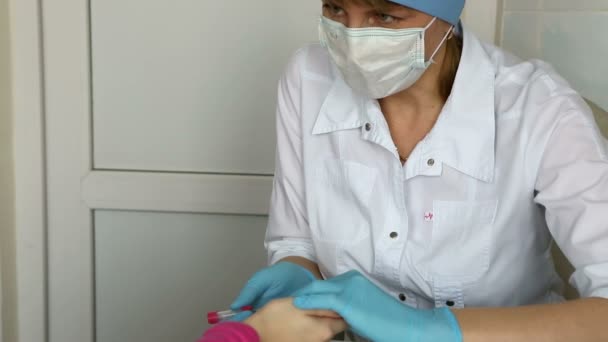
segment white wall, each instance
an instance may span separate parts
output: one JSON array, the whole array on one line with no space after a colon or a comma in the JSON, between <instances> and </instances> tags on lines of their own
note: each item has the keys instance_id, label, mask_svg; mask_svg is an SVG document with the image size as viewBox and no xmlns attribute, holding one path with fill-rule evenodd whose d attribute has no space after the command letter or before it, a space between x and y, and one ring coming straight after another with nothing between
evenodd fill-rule
<instances>
[{"instance_id":1,"label":"white wall","mask_svg":"<svg viewBox=\"0 0 608 342\"><path fill-rule=\"evenodd\" d=\"M14 188L12 142L12 125L10 95L10 63L9 59L10 53L9 49L8 0L0 0L0 279L0 301L1 305L0 316L0 341L11 342L17 340L14 335L15 291L14 208Z\"/></svg>"},{"instance_id":2,"label":"white wall","mask_svg":"<svg viewBox=\"0 0 608 342\"><path fill-rule=\"evenodd\" d=\"M471 30L482 40L489 43L496 43L499 32L499 25L497 25L497 21L499 21L504 0L467 0L465 8L462 16L462 20L467 29Z\"/></svg>"},{"instance_id":3,"label":"white wall","mask_svg":"<svg viewBox=\"0 0 608 342\"><path fill-rule=\"evenodd\" d=\"M550 62L581 94L605 109L608 109L608 64L606 60L608 53L608 40L605 35L608 30L608 0L504 0L504 6L502 36L502 46L523 58L537 58Z\"/></svg>"}]
</instances>

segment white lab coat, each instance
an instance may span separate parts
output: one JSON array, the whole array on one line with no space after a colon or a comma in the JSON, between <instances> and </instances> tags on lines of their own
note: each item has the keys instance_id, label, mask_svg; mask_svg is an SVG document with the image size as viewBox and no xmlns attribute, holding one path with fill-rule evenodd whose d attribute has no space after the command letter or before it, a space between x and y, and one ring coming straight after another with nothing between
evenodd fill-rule
<instances>
[{"instance_id":1,"label":"white lab coat","mask_svg":"<svg viewBox=\"0 0 608 342\"><path fill-rule=\"evenodd\" d=\"M280 82L277 121L277 161L266 242L271 264L288 256L301 256L317 262L324 277L332 277L352 269L357 269L398 300L415 307L511 306L561 301L562 282L555 271L550 250L554 238L576 269L570 281L583 297L608 297L608 169L607 144L600 134L590 110L579 95L548 65L540 61L522 61L493 46L484 44L465 29L463 56L452 93L432 131L416 146L405 165L401 165L395 145L377 101L354 94L332 65L326 51L318 45L307 46L295 54Z\"/></svg>"}]
</instances>

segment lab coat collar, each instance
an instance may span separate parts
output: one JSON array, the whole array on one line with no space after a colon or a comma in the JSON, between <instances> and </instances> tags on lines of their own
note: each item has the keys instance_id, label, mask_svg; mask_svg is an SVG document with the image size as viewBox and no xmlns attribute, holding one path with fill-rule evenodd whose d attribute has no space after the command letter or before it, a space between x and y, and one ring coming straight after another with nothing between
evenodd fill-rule
<instances>
[{"instance_id":1,"label":"lab coat collar","mask_svg":"<svg viewBox=\"0 0 608 342\"><path fill-rule=\"evenodd\" d=\"M322 106L312 132L315 135L329 133L336 131L352 129L361 127L369 121L365 109L365 103L369 100L355 94L353 90L346 84L336 68L332 66L333 72L335 76L334 81Z\"/></svg>"},{"instance_id":2,"label":"lab coat collar","mask_svg":"<svg viewBox=\"0 0 608 342\"><path fill-rule=\"evenodd\" d=\"M495 138L496 134L495 113L495 86L496 68L490 57L477 37L465 28L463 32L464 45L461 61L452 92L435 126L427 138L430 149L436 149L441 162L457 170L484 182L492 182L494 178L495 160Z\"/></svg>"},{"instance_id":3,"label":"lab coat collar","mask_svg":"<svg viewBox=\"0 0 608 342\"><path fill-rule=\"evenodd\" d=\"M436 154L435 159L457 170L482 181L491 182L494 177L495 150L495 132L494 85L496 69L480 40L465 28L463 32L464 45L461 61L452 92L435 126L426 138L425 154ZM349 129L359 128L370 122L375 123L368 113L373 100L357 95L345 82L334 66L334 81L322 106L312 131L314 135Z\"/></svg>"}]
</instances>

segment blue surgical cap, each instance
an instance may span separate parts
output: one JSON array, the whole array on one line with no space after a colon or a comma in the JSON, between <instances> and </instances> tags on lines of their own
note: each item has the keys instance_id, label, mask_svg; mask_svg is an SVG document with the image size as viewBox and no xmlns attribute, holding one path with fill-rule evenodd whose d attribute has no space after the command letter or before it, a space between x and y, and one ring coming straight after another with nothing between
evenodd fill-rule
<instances>
[{"instance_id":1,"label":"blue surgical cap","mask_svg":"<svg viewBox=\"0 0 608 342\"><path fill-rule=\"evenodd\" d=\"M412 8L443 20L450 23L455 26L457 26L465 4L465 0L390 0L391 2Z\"/></svg>"}]
</instances>

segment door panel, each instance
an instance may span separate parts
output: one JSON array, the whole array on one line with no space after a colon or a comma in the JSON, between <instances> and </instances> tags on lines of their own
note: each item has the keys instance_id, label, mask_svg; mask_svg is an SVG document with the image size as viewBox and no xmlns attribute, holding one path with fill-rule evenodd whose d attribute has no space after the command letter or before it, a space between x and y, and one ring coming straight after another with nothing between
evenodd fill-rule
<instances>
[{"instance_id":1,"label":"door panel","mask_svg":"<svg viewBox=\"0 0 608 342\"><path fill-rule=\"evenodd\" d=\"M265 0L254 1L146 0L91 0L91 13L94 164L96 169L147 170L255 174L272 174L274 166L274 120L277 82L290 56L301 46L317 39L316 25L321 6L320 1L287 1Z\"/></svg>"},{"instance_id":2,"label":"door panel","mask_svg":"<svg viewBox=\"0 0 608 342\"><path fill-rule=\"evenodd\" d=\"M205 312L226 309L251 274L265 265L266 258L263 246L264 231L267 219L263 216L236 216L107 211L97 211L95 215L96 317L97 342L167 342L193 342L207 328Z\"/></svg>"}]
</instances>

